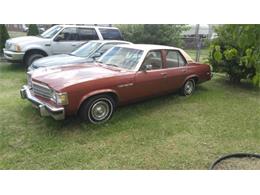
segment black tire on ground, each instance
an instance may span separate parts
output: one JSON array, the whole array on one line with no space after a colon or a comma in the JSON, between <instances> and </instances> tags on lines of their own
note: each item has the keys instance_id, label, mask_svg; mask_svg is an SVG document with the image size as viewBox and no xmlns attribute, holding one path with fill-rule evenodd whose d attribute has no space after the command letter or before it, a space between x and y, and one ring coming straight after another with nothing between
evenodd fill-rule
<instances>
[{"instance_id":1,"label":"black tire on ground","mask_svg":"<svg viewBox=\"0 0 260 195\"><path fill-rule=\"evenodd\" d=\"M181 89L181 95L185 96L189 96L192 95L193 91L194 93L195 87L195 80L193 79L188 79L184 84L182 88Z\"/></svg>"},{"instance_id":2,"label":"black tire on ground","mask_svg":"<svg viewBox=\"0 0 260 195\"><path fill-rule=\"evenodd\" d=\"M105 122L111 118L115 109L116 105L115 101L110 95L104 94L100 94L102 95L98 95L91 97L81 105L79 112L79 114L80 118L84 121L93 123L94 124L100 124Z\"/></svg>"},{"instance_id":3,"label":"black tire on ground","mask_svg":"<svg viewBox=\"0 0 260 195\"><path fill-rule=\"evenodd\" d=\"M32 62L40 58L44 57L44 55L40 54L36 54L38 53L34 54L31 54L26 57L25 62L25 66L28 67L32 64Z\"/></svg>"}]
</instances>

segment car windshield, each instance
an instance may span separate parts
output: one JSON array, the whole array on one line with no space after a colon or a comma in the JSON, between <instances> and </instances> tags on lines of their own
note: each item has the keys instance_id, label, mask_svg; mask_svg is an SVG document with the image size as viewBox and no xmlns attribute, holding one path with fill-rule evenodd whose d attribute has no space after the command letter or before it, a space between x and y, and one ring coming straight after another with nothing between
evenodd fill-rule
<instances>
[{"instance_id":1,"label":"car windshield","mask_svg":"<svg viewBox=\"0 0 260 195\"><path fill-rule=\"evenodd\" d=\"M84 45L77 49L73 52L70 54L80 57L89 57L89 55L95 51L101 44L102 43L96 42L89 42L85 44Z\"/></svg>"},{"instance_id":2,"label":"car windshield","mask_svg":"<svg viewBox=\"0 0 260 195\"><path fill-rule=\"evenodd\" d=\"M122 68L130 70L133 70L136 66L140 60L141 56L142 56L143 52L142 50L130 48L118 47L113 47L113 48L105 53L98 61L98 62L108 65Z\"/></svg>"},{"instance_id":3,"label":"car windshield","mask_svg":"<svg viewBox=\"0 0 260 195\"><path fill-rule=\"evenodd\" d=\"M62 26L57 25L55 26L54 26L50 28L41 34L40 37L45 38L52 38L55 34L56 36L56 33L62 29Z\"/></svg>"}]
</instances>

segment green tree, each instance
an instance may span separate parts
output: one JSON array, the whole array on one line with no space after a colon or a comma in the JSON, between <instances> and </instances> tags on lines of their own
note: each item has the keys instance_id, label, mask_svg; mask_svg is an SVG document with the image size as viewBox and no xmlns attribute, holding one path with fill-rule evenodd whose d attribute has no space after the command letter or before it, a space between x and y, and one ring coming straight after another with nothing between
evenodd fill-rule
<instances>
[{"instance_id":1,"label":"green tree","mask_svg":"<svg viewBox=\"0 0 260 195\"><path fill-rule=\"evenodd\" d=\"M260 25L231 25L222 25L216 28L216 30L218 37L212 42L210 51L209 60L214 69L214 70L226 72L229 76L231 81L238 82L242 79L251 79L254 84L255 85L260 87Z\"/></svg>"},{"instance_id":2,"label":"green tree","mask_svg":"<svg viewBox=\"0 0 260 195\"><path fill-rule=\"evenodd\" d=\"M6 40L10 38L10 37L7 30L5 25L4 24L0 24L0 53L4 52L3 51L4 46L5 48L5 44Z\"/></svg>"},{"instance_id":3,"label":"green tree","mask_svg":"<svg viewBox=\"0 0 260 195\"><path fill-rule=\"evenodd\" d=\"M170 45L178 47L180 47L182 43L181 34L185 29L186 31L188 27L185 25L163 24L120 24L122 25L117 25L117 26L121 31L125 39L125 40L130 41L134 43L158 44L166 45Z\"/></svg>"},{"instance_id":4,"label":"green tree","mask_svg":"<svg viewBox=\"0 0 260 195\"><path fill-rule=\"evenodd\" d=\"M28 36L32 36L39 35L39 31L37 25L35 24L30 24L28 28L27 36L28 34Z\"/></svg>"}]
</instances>

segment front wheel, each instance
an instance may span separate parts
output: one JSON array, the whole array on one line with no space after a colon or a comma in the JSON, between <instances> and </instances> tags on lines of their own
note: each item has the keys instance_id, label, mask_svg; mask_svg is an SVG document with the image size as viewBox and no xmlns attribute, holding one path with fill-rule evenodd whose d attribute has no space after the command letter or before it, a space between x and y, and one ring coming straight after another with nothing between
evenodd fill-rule
<instances>
[{"instance_id":1,"label":"front wheel","mask_svg":"<svg viewBox=\"0 0 260 195\"><path fill-rule=\"evenodd\" d=\"M36 54L32 54L26 57L25 62L26 67L29 67L34 61L43 57L44 57L44 55L35 53Z\"/></svg>"},{"instance_id":2,"label":"front wheel","mask_svg":"<svg viewBox=\"0 0 260 195\"><path fill-rule=\"evenodd\" d=\"M193 91L194 93L195 87L195 83L194 79L190 79L186 81L183 86L181 90L181 94L185 96L189 96L192 95Z\"/></svg>"},{"instance_id":3,"label":"front wheel","mask_svg":"<svg viewBox=\"0 0 260 195\"><path fill-rule=\"evenodd\" d=\"M95 96L90 98L90 99L83 103L83 104L80 109L79 113L80 117L82 120L90 122L94 124L100 124L105 122L111 118L115 108L115 101L111 96L107 95L99 95Z\"/></svg>"}]
</instances>

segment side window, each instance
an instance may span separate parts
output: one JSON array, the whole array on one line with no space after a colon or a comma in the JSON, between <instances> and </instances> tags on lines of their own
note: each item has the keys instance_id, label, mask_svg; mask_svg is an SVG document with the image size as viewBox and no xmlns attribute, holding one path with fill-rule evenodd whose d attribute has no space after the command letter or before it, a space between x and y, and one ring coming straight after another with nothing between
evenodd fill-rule
<instances>
[{"instance_id":1,"label":"side window","mask_svg":"<svg viewBox=\"0 0 260 195\"><path fill-rule=\"evenodd\" d=\"M97 52L101 53L102 55L104 53L109 49L116 45L117 44L109 43L107 44L105 44L99 48Z\"/></svg>"},{"instance_id":2,"label":"side window","mask_svg":"<svg viewBox=\"0 0 260 195\"><path fill-rule=\"evenodd\" d=\"M79 40L85 41L92 40L99 40L99 38L97 34L95 29L93 28L78 28Z\"/></svg>"},{"instance_id":3,"label":"side window","mask_svg":"<svg viewBox=\"0 0 260 195\"><path fill-rule=\"evenodd\" d=\"M117 29L111 29L103 28L99 28L99 30L104 40L123 40L123 38L119 30Z\"/></svg>"},{"instance_id":4,"label":"side window","mask_svg":"<svg viewBox=\"0 0 260 195\"><path fill-rule=\"evenodd\" d=\"M142 67L145 65L152 65L152 69L154 70L155 69L161 69L162 67L162 63L161 52L159 51L150 51L146 56L144 61Z\"/></svg>"},{"instance_id":5,"label":"side window","mask_svg":"<svg viewBox=\"0 0 260 195\"><path fill-rule=\"evenodd\" d=\"M169 68L184 66L186 64L184 59L183 58L179 53L178 51L170 51L172 50L168 51L166 58L167 66Z\"/></svg>"},{"instance_id":6,"label":"side window","mask_svg":"<svg viewBox=\"0 0 260 195\"><path fill-rule=\"evenodd\" d=\"M184 60L183 56L180 56L182 55L178 53L179 65L180 66L185 66L186 65L186 61Z\"/></svg>"},{"instance_id":7,"label":"side window","mask_svg":"<svg viewBox=\"0 0 260 195\"><path fill-rule=\"evenodd\" d=\"M77 41L79 40L79 36L76 29L77 28L69 27L67 28L66 28L59 33L58 38L59 36L59 41Z\"/></svg>"}]
</instances>

